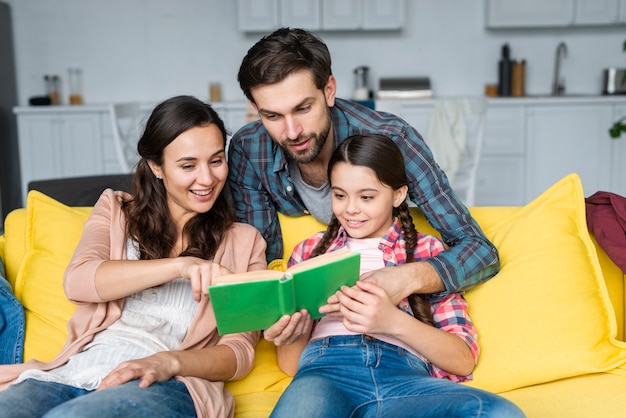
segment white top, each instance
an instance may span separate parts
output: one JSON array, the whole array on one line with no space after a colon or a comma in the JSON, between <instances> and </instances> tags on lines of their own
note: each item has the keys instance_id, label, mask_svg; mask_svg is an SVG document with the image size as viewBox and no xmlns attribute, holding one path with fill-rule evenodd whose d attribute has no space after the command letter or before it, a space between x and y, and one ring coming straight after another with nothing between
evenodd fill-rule
<instances>
[{"instance_id":1,"label":"white top","mask_svg":"<svg viewBox=\"0 0 626 418\"><path fill-rule=\"evenodd\" d=\"M361 257L360 274L385 267L383 257L382 251L378 248L381 238L371 238L361 239L347 238L347 246L351 251L360 253ZM345 335L360 335L357 333L347 330L343 324L343 318L334 316L323 316L317 323L311 335L311 340L314 340L330 336ZM425 359L414 348L391 336L386 334L369 334L370 336L382 341L401 347L423 359ZM406 297L400 304L399 309L404 310L410 310Z\"/></svg>"},{"instance_id":2,"label":"white top","mask_svg":"<svg viewBox=\"0 0 626 418\"><path fill-rule=\"evenodd\" d=\"M121 317L107 329L97 334L91 343L85 346L83 351L71 357L68 363L50 371L28 370L22 373L15 383L29 378L65 384L88 390L96 389L107 374L123 361L142 358L158 352L179 349L198 306L193 297L190 282L182 277L156 287L147 289L126 297ZM127 259L138 259L137 252L130 240L127 244Z\"/></svg>"}]
</instances>

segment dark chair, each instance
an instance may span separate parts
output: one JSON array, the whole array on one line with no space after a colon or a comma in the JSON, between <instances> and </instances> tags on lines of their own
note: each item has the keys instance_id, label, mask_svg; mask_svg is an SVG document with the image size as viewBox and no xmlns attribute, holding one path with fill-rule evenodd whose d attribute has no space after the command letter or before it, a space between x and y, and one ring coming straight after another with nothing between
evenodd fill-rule
<instances>
[{"instance_id":1,"label":"dark chair","mask_svg":"<svg viewBox=\"0 0 626 418\"><path fill-rule=\"evenodd\" d=\"M111 188L114 190L131 191L132 178L132 174L117 174L113 175L106 175L64 178L32 181L28 185L29 190L37 190L54 199L68 206L93 206L106 188Z\"/></svg>"}]
</instances>

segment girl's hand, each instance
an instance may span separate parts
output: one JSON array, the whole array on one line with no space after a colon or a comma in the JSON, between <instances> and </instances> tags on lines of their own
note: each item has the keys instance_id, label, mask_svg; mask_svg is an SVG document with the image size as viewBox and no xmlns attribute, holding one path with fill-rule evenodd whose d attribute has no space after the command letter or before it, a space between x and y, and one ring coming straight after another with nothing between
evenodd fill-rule
<instances>
[{"instance_id":1,"label":"girl's hand","mask_svg":"<svg viewBox=\"0 0 626 418\"><path fill-rule=\"evenodd\" d=\"M300 312L296 312L290 316L289 315L285 315L269 328L264 331L263 335L266 340L272 342L277 346L292 344L304 337L308 338L313 323L307 310L303 308Z\"/></svg>"},{"instance_id":2,"label":"girl's hand","mask_svg":"<svg viewBox=\"0 0 626 418\"><path fill-rule=\"evenodd\" d=\"M191 284L194 300L199 302L202 294L207 295L208 293L208 287L211 283L213 278L232 273L229 270L219 264L195 257L180 257L182 264L180 271L181 277L191 281Z\"/></svg>"},{"instance_id":3,"label":"girl's hand","mask_svg":"<svg viewBox=\"0 0 626 418\"><path fill-rule=\"evenodd\" d=\"M169 351L166 351L157 353L145 358L124 362L120 364L110 373L105 377L98 388L98 390L120 385L133 380L140 379L139 387L145 388L158 381L166 381L177 375L180 368L180 365L175 355Z\"/></svg>"},{"instance_id":4,"label":"girl's hand","mask_svg":"<svg viewBox=\"0 0 626 418\"><path fill-rule=\"evenodd\" d=\"M401 312L391 300L384 289L374 283L370 282L357 281L356 285L352 287L343 286L336 294L338 300L340 305L340 311L344 318L344 326L350 331L363 334L374 333L389 333L390 324L393 324L393 320L394 316Z\"/></svg>"}]
</instances>

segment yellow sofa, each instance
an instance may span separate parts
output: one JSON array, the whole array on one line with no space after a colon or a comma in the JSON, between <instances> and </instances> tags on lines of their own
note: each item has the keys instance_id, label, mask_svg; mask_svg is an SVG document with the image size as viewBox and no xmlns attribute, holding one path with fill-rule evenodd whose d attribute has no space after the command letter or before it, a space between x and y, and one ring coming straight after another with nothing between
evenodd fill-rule
<instances>
[{"instance_id":1,"label":"yellow sofa","mask_svg":"<svg viewBox=\"0 0 626 418\"><path fill-rule=\"evenodd\" d=\"M493 279L466 292L471 314L478 330L481 355L471 385L496 392L518 404L529 417L626 417L626 387L625 298L624 275L588 233L585 221L584 195L578 176L569 174L525 207L474 207L469 210L501 253L501 272ZM51 359L63 344L66 336L65 324L75 307L65 299L61 285L63 271L79 238L90 208L67 207L38 192L30 192L26 207L10 212L5 221L5 234L0 237L0 254L5 264L8 279L26 312L25 358ZM246 378L226 384L236 398L236 417L266 417L291 379L278 370L273 346L262 339L257 348L256 366ZM290 249L299 241L324 228L310 217L291 218L280 216L286 248ZM435 233L416 210L414 216L418 230ZM282 268L285 260L276 260L271 267Z\"/></svg>"}]
</instances>

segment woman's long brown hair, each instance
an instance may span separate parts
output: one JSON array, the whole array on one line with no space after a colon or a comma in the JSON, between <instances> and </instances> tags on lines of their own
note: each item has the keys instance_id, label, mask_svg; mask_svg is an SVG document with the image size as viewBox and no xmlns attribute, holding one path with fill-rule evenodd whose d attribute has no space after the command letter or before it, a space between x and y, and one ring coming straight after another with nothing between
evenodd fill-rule
<instances>
[{"instance_id":1,"label":"woman's long brown hair","mask_svg":"<svg viewBox=\"0 0 626 418\"><path fill-rule=\"evenodd\" d=\"M128 236L133 239L138 247L140 259L157 259L170 257L178 236L178 231L169 211L165 187L161 180L156 179L147 162L151 161L160 166L163 164L163 149L182 133L192 128L214 124L220 129L225 147L227 133L223 122L211 106L191 96L177 96L166 100L155 107L148 120L143 134L139 140L137 149L141 158L137 165L133 180L132 197L122 202L122 209L126 215ZM226 230L230 228L235 221L235 214L223 190L209 212L199 213L187 222L182 231L188 246L182 250L181 256L194 256L209 260L213 258Z\"/></svg>"},{"instance_id":2,"label":"woman's long brown hair","mask_svg":"<svg viewBox=\"0 0 626 418\"><path fill-rule=\"evenodd\" d=\"M396 190L408 183L405 170L404 160L400 151L393 141L385 135L375 134L352 135L342 142L333 153L328 166L328 178L331 179L332 169L338 162L343 162L372 169L382 183ZM399 207L394 209L394 214L400 221L404 238L407 258L406 263L415 261L414 256L414 251L417 245L417 233L406 199ZM422 322L434 326L434 321L429 300L425 294L411 294L408 298L414 317ZM332 240L336 238L341 226L337 218L333 215L326 231L312 253L312 257L320 255L327 251Z\"/></svg>"}]
</instances>

